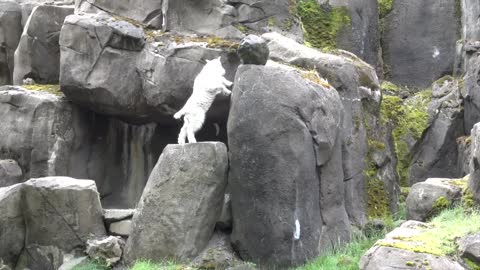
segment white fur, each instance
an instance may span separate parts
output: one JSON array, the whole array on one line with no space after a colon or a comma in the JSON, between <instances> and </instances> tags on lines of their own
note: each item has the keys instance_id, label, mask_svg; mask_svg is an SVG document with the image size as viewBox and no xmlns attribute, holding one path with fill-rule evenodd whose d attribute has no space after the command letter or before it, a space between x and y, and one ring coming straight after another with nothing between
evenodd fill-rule
<instances>
[{"instance_id":1,"label":"white fur","mask_svg":"<svg viewBox=\"0 0 480 270\"><path fill-rule=\"evenodd\" d=\"M193 93L187 101L183 108L174 115L174 119L180 119L183 115L184 124L180 132L178 139L178 144L185 144L187 139L189 143L194 143L196 140L194 135L203 125L206 113L218 94L230 95L231 91L226 88L232 86L232 83L224 78L225 71L221 64L220 57L210 61L207 60L207 64L203 68L194 80Z\"/></svg>"}]
</instances>

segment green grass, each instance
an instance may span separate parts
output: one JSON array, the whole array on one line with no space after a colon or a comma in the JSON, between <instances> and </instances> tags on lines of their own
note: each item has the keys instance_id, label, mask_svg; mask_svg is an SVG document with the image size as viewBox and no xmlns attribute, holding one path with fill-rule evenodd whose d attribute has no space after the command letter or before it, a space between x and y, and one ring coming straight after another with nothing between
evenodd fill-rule
<instances>
[{"instance_id":1,"label":"green grass","mask_svg":"<svg viewBox=\"0 0 480 270\"><path fill-rule=\"evenodd\" d=\"M467 235L478 232L480 229L480 212L477 210L466 210L460 206L452 209L448 209L442 212L430 222L428 228L418 228L420 233L411 237L403 237L394 239L401 241L382 240L377 243L378 245L398 248L416 252L427 253L439 256L452 255L456 252L457 248L456 240Z\"/></svg>"},{"instance_id":2,"label":"green grass","mask_svg":"<svg viewBox=\"0 0 480 270\"><path fill-rule=\"evenodd\" d=\"M360 259L367 250L378 240L384 237L383 233L369 238L362 236L355 239L344 247L339 249L327 252L306 265L297 268L294 270L336 270L340 269L345 270L359 270L358 263Z\"/></svg>"},{"instance_id":3,"label":"green grass","mask_svg":"<svg viewBox=\"0 0 480 270\"><path fill-rule=\"evenodd\" d=\"M105 270L109 269L108 267L104 266L92 261L89 261L73 268L73 270Z\"/></svg>"},{"instance_id":4,"label":"green grass","mask_svg":"<svg viewBox=\"0 0 480 270\"><path fill-rule=\"evenodd\" d=\"M62 95L62 93L60 90L60 85L52 85L47 84L43 85L41 84L34 84L32 85L22 85L22 87L28 90L35 91L45 92L56 95Z\"/></svg>"}]
</instances>

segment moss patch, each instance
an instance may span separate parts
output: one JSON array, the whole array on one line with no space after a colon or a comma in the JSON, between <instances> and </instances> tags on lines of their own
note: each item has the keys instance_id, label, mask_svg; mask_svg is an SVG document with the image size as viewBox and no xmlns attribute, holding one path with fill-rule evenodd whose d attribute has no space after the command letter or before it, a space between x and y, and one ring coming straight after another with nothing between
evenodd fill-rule
<instances>
[{"instance_id":1,"label":"moss patch","mask_svg":"<svg viewBox=\"0 0 480 270\"><path fill-rule=\"evenodd\" d=\"M335 49L337 46L336 42L337 36L344 26L348 26L351 24L349 13L346 7L331 7L329 4L319 5L316 0L300 0L298 7L298 14L303 24L306 44L318 48L328 50Z\"/></svg>"},{"instance_id":2,"label":"moss patch","mask_svg":"<svg viewBox=\"0 0 480 270\"><path fill-rule=\"evenodd\" d=\"M45 92L56 95L60 95L64 94L60 91L60 85L48 85L35 84L31 85L23 85L22 87L28 90L35 91Z\"/></svg>"},{"instance_id":3,"label":"moss patch","mask_svg":"<svg viewBox=\"0 0 480 270\"><path fill-rule=\"evenodd\" d=\"M385 190L383 182L376 178L368 176L367 183L367 214L369 219L380 218L384 218L392 215L391 214L389 209L389 205L388 194L386 190Z\"/></svg>"},{"instance_id":4,"label":"moss patch","mask_svg":"<svg viewBox=\"0 0 480 270\"><path fill-rule=\"evenodd\" d=\"M314 70L301 70L301 74L300 72L301 77L312 82L320 85L327 88L331 88L332 87L325 79L321 78L317 71L313 69Z\"/></svg>"},{"instance_id":5,"label":"moss patch","mask_svg":"<svg viewBox=\"0 0 480 270\"><path fill-rule=\"evenodd\" d=\"M480 213L477 211L467 211L459 206L459 208L449 209L444 211L430 222L428 227L417 227L419 234L409 237L402 237L394 238L395 242L389 239L379 240L376 245L392 247L408 250L415 252L427 253L439 256L451 255L455 253L458 247L456 240L467 235L478 232L480 229Z\"/></svg>"},{"instance_id":6,"label":"moss patch","mask_svg":"<svg viewBox=\"0 0 480 270\"><path fill-rule=\"evenodd\" d=\"M396 85L391 82L387 81L382 81L381 85L380 86L383 91L387 91L395 93L399 92L401 89L400 87Z\"/></svg>"},{"instance_id":7,"label":"moss patch","mask_svg":"<svg viewBox=\"0 0 480 270\"><path fill-rule=\"evenodd\" d=\"M381 19L385 17L392 11L393 7L393 0L378 0L378 6L379 18Z\"/></svg>"},{"instance_id":8,"label":"moss patch","mask_svg":"<svg viewBox=\"0 0 480 270\"><path fill-rule=\"evenodd\" d=\"M451 206L451 202L446 197L442 196L439 196L434 202L432 206L432 212L433 210L432 216L439 214L442 211L446 209Z\"/></svg>"},{"instance_id":9,"label":"moss patch","mask_svg":"<svg viewBox=\"0 0 480 270\"><path fill-rule=\"evenodd\" d=\"M416 140L420 139L422 134L427 127L429 118L427 111L427 108L432 98L432 90L424 90L416 94L411 98L405 101L398 97L385 95L383 98L381 106L381 120L383 124L390 123L394 125L393 136L398 160L397 171L400 177L400 184L403 186L408 186L408 171L412 158L407 144L403 138L406 136L411 136Z\"/></svg>"},{"instance_id":10,"label":"moss patch","mask_svg":"<svg viewBox=\"0 0 480 270\"><path fill-rule=\"evenodd\" d=\"M480 265L471 260L467 258L464 258L463 260L468 267L468 269L473 270L480 270Z\"/></svg>"}]
</instances>

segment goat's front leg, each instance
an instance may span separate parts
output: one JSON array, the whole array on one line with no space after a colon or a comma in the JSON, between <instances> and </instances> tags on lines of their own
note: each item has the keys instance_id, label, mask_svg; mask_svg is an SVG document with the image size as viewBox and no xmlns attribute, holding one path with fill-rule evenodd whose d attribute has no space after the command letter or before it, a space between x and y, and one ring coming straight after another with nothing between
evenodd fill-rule
<instances>
[{"instance_id":1,"label":"goat's front leg","mask_svg":"<svg viewBox=\"0 0 480 270\"><path fill-rule=\"evenodd\" d=\"M230 81L224 78L222 78L222 81L225 86L230 87L234 84Z\"/></svg>"},{"instance_id":2,"label":"goat's front leg","mask_svg":"<svg viewBox=\"0 0 480 270\"><path fill-rule=\"evenodd\" d=\"M225 87L222 87L222 94L226 96L227 96L231 95L231 91Z\"/></svg>"}]
</instances>

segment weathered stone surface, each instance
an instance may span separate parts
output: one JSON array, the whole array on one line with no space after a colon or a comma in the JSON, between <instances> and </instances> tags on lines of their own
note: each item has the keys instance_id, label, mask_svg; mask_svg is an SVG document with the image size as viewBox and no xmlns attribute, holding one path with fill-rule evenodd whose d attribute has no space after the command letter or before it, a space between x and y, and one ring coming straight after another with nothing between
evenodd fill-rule
<instances>
[{"instance_id":1,"label":"weathered stone surface","mask_svg":"<svg viewBox=\"0 0 480 270\"><path fill-rule=\"evenodd\" d=\"M344 110L344 118L342 131L343 143L343 168L345 184L345 204L351 221L362 226L366 221L366 180L364 172L366 168L365 159L368 152L368 145L366 122L379 123L373 119L378 117L381 95L379 89L379 83L374 69L354 55L343 51L337 51L337 55L327 54L299 44L276 33L269 33L261 36L268 41L271 59L293 65L297 65L309 70L314 69L322 76L336 89L342 98ZM377 176L384 184L390 195L391 207L394 211L398 202L398 178L395 172L395 158L392 151L386 151L386 157L381 165ZM368 136L372 138L379 134L384 134L376 126Z\"/></svg>"},{"instance_id":2,"label":"weathered stone surface","mask_svg":"<svg viewBox=\"0 0 480 270\"><path fill-rule=\"evenodd\" d=\"M20 5L18 3L11 1L1 1L0 4L0 71L0 86L12 83L14 63L14 54L22 33L22 27L21 23L22 13Z\"/></svg>"},{"instance_id":3,"label":"weathered stone surface","mask_svg":"<svg viewBox=\"0 0 480 270\"><path fill-rule=\"evenodd\" d=\"M227 180L226 178L228 162L226 146L222 143L209 142L181 145L168 145L164 150L148 181L133 220L132 232L127 242L125 260L130 263L140 258L144 259L157 260L165 258L174 258L183 259L192 258L199 254L207 244L213 233L214 228L220 214Z\"/></svg>"},{"instance_id":4,"label":"weathered stone surface","mask_svg":"<svg viewBox=\"0 0 480 270\"><path fill-rule=\"evenodd\" d=\"M21 169L16 161L12 160L0 160L0 187L4 187L16 184L22 181L22 173Z\"/></svg>"},{"instance_id":5,"label":"weathered stone surface","mask_svg":"<svg viewBox=\"0 0 480 270\"><path fill-rule=\"evenodd\" d=\"M38 91L31 91L18 87L5 86L0 89L0 115L2 115L2 127L0 131L0 159L15 159L23 171L23 179L56 175L63 175L81 179L94 179L101 194L103 206L107 208L122 208L135 207L141 195L149 175L165 144L176 142L178 134L179 127L150 124L140 126L130 125L118 120L99 115L82 109L68 102L61 96L48 94L40 86ZM207 121L205 125L206 129L198 133L199 140L226 140L225 124L220 124L220 132L217 137L212 122Z\"/></svg>"},{"instance_id":6,"label":"weathered stone surface","mask_svg":"<svg viewBox=\"0 0 480 270\"><path fill-rule=\"evenodd\" d=\"M424 262L428 262L428 267L433 269L466 270L459 263L447 257L439 256L423 253L419 253L407 250L381 246L375 246L369 250L362 258L359 265L361 270L385 270L408 269L423 269L424 265Z\"/></svg>"},{"instance_id":7,"label":"weathered stone surface","mask_svg":"<svg viewBox=\"0 0 480 270\"><path fill-rule=\"evenodd\" d=\"M451 205L456 201L460 199L462 194L462 188L457 182L462 181L457 179L435 178L430 178L423 182L417 183L412 186L409 194L406 199L407 211L407 219L422 221L424 221L436 214L440 211ZM466 184L466 178L464 181Z\"/></svg>"},{"instance_id":8,"label":"weathered stone surface","mask_svg":"<svg viewBox=\"0 0 480 270\"><path fill-rule=\"evenodd\" d=\"M469 136L464 136L457 139L457 143L458 147L457 146L458 158L457 157L458 172L462 175L466 175L470 174L470 161L472 157L471 137Z\"/></svg>"},{"instance_id":9,"label":"weathered stone surface","mask_svg":"<svg viewBox=\"0 0 480 270\"><path fill-rule=\"evenodd\" d=\"M21 196L21 192L22 184L18 184L10 187L0 188L0 262L3 258L3 262L8 266L14 268L24 246L25 240L25 225L20 204L22 199Z\"/></svg>"},{"instance_id":10,"label":"weathered stone surface","mask_svg":"<svg viewBox=\"0 0 480 270\"><path fill-rule=\"evenodd\" d=\"M409 0L407 1L393 1L393 10L384 20L385 25L382 46L387 78L396 84L418 87L428 87L434 81L447 74L452 74L456 51L456 42L460 37L460 18L458 12L460 8L458 1L440 0L431 0L423 1Z\"/></svg>"},{"instance_id":11,"label":"weathered stone surface","mask_svg":"<svg viewBox=\"0 0 480 270\"><path fill-rule=\"evenodd\" d=\"M120 237L111 236L101 239L96 239L88 240L87 243L86 252L90 258L108 266L111 266L119 262L122 256L125 244L124 239L123 241Z\"/></svg>"},{"instance_id":12,"label":"weathered stone surface","mask_svg":"<svg viewBox=\"0 0 480 270\"><path fill-rule=\"evenodd\" d=\"M269 49L265 40L259 36L253 35L249 35L242 40L238 49L238 53L241 59L243 64L265 65L269 57Z\"/></svg>"},{"instance_id":13,"label":"weathered stone surface","mask_svg":"<svg viewBox=\"0 0 480 270\"><path fill-rule=\"evenodd\" d=\"M104 219L107 224L109 224L113 222L120 221L127 219L131 219L136 210L137 209L105 209L104 212Z\"/></svg>"},{"instance_id":14,"label":"weathered stone surface","mask_svg":"<svg viewBox=\"0 0 480 270\"><path fill-rule=\"evenodd\" d=\"M16 269L34 269L57 270L63 263L63 251L54 246L42 246L34 244L25 247L16 265Z\"/></svg>"},{"instance_id":15,"label":"weathered stone surface","mask_svg":"<svg viewBox=\"0 0 480 270\"><path fill-rule=\"evenodd\" d=\"M480 263L480 233L475 233L477 234L470 235L464 238L460 241L459 248L459 254L461 258L465 260L465 259L475 263L478 264Z\"/></svg>"},{"instance_id":16,"label":"weathered stone surface","mask_svg":"<svg viewBox=\"0 0 480 270\"><path fill-rule=\"evenodd\" d=\"M142 0L138 1L132 0L113 1L105 0L75 0L75 13L77 14L81 12L99 12L103 11L135 20L151 27L158 29L162 27L163 14L162 13L162 0L159 1L155 0Z\"/></svg>"},{"instance_id":17,"label":"weathered stone surface","mask_svg":"<svg viewBox=\"0 0 480 270\"><path fill-rule=\"evenodd\" d=\"M109 230L110 234L121 236L129 236L131 232L131 226L132 228L131 221L132 220L124 220L122 221L114 222L109 225Z\"/></svg>"},{"instance_id":18,"label":"weathered stone surface","mask_svg":"<svg viewBox=\"0 0 480 270\"><path fill-rule=\"evenodd\" d=\"M60 270L73 270L77 267L88 261L88 259L86 256L75 258L68 258L71 257L67 254L68 255L64 256L64 263L57 269Z\"/></svg>"},{"instance_id":19,"label":"weathered stone surface","mask_svg":"<svg viewBox=\"0 0 480 270\"><path fill-rule=\"evenodd\" d=\"M201 269L224 269L238 265L242 262L231 246L230 243L230 236L224 233L215 232L212 237L207 246L193 261L194 267Z\"/></svg>"},{"instance_id":20,"label":"weathered stone surface","mask_svg":"<svg viewBox=\"0 0 480 270\"><path fill-rule=\"evenodd\" d=\"M232 212L231 201L231 197L229 193L226 193L224 197L224 202L222 208L221 214L216 224L216 228L217 228L224 231L228 231L232 229Z\"/></svg>"},{"instance_id":21,"label":"weathered stone surface","mask_svg":"<svg viewBox=\"0 0 480 270\"><path fill-rule=\"evenodd\" d=\"M45 177L47 178L31 179L23 184L22 207L23 214L25 218L26 234L26 243L30 244L45 245L53 245L67 252L79 247L85 246L86 241L93 236L101 237L106 234L102 218L102 209L100 203L100 199L94 182L90 180L81 180L65 177Z\"/></svg>"},{"instance_id":22,"label":"weathered stone surface","mask_svg":"<svg viewBox=\"0 0 480 270\"><path fill-rule=\"evenodd\" d=\"M301 24L295 11L296 9L295 2L287 0L260 0L256 1L248 0L228 0L227 4L234 6L236 15L235 22L240 24L248 30L252 30L258 33L278 32L299 42L303 42L303 32Z\"/></svg>"},{"instance_id":23,"label":"weathered stone surface","mask_svg":"<svg viewBox=\"0 0 480 270\"><path fill-rule=\"evenodd\" d=\"M360 260L359 264L360 270L384 270L407 269L420 269L429 268L434 269L465 270L458 262L449 257L436 255L420 252L412 251L416 247L423 247L429 243L426 243L410 241L409 238L417 236L428 230L430 225L425 223L414 221L406 221L402 225L386 235L386 237L376 242L374 246L367 251ZM411 247L412 250L398 248L396 246Z\"/></svg>"},{"instance_id":24,"label":"weathered stone surface","mask_svg":"<svg viewBox=\"0 0 480 270\"><path fill-rule=\"evenodd\" d=\"M473 194L476 201L480 204L480 122L473 127L471 134L471 141L472 139L471 151L472 151L470 163L470 176L469 180L468 185Z\"/></svg>"},{"instance_id":25,"label":"weathered stone surface","mask_svg":"<svg viewBox=\"0 0 480 270\"><path fill-rule=\"evenodd\" d=\"M222 62L227 72L227 79L232 78L239 61L237 54L230 54L227 50L207 48L207 42L188 42L188 38L183 42L177 38L144 44L144 33L142 29L124 21L120 21L106 14L84 14L67 17L60 38L61 52L61 67L60 82L63 91L70 100L99 113L118 117L136 124L154 121L174 125L173 114L181 108L191 94L194 80L202 68L206 60L222 56ZM228 99L224 99L221 105L213 105L211 114L214 119L224 121L228 112ZM99 31L103 35L95 35Z\"/></svg>"},{"instance_id":26,"label":"weathered stone surface","mask_svg":"<svg viewBox=\"0 0 480 270\"><path fill-rule=\"evenodd\" d=\"M263 265L272 265L284 267L300 264L318 254L321 240L329 238L344 240L350 229L343 201L343 177L342 170L335 166L341 165L341 146L339 142L342 114L340 98L333 88L326 88L303 79L298 73L290 68L283 68L275 66L242 65L236 75L228 127L230 158L229 184L231 190L233 222L232 244L243 259L257 262Z\"/></svg>"},{"instance_id":27,"label":"weathered stone surface","mask_svg":"<svg viewBox=\"0 0 480 270\"><path fill-rule=\"evenodd\" d=\"M421 138L414 147L412 153L413 156L409 171L409 180L411 184L423 181L429 177L433 177L454 178L463 176L458 169L458 153L457 138L464 136L464 121L463 100L459 81L451 79L433 85L433 97L427 110L429 116L429 120L426 128Z\"/></svg>"},{"instance_id":28,"label":"weathered stone surface","mask_svg":"<svg viewBox=\"0 0 480 270\"><path fill-rule=\"evenodd\" d=\"M377 10L378 6L378 0L359 0L355 1L335 0L319 0L318 3L325 5L327 1L332 7L339 8L345 8L348 12L350 24L343 27L342 31L339 32L336 38L336 42L337 48L349 51L353 53L371 65L381 71L381 65L379 57L380 49L380 33L378 17L379 15Z\"/></svg>"},{"instance_id":29,"label":"weathered stone surface","mask_svg":"<svg viewBox=\"0 0 480 270\"><path fill-rule=\"evenodd\" d=\"M60 31L65 17L73 13L73 8L66 6L43 5L34 8L27 22L15 54L15 64L13 76L13 82L17 85L22 85L25 78L30 78L34 79L36 83L47 84L56 84L59 80L60 54L59 41Z\"/></svg>"},{"instance_id":30,"label":"weathered stone surface","mask_svg":"<svg viewBox=\"0 0 480 270\"><path fill-rule=\"evenodd\" d=\"M461 1L462 9L462 39L470 41L480 40L480 21L477 19L480 15L480 3L475 0L465 0Z\"/></svg>"},{"instance_id":31,"label":"weathered stone surface","mask_svg":"<svg viewBox=\"0 0 480 270\"><path fill-rule=\"evenodd\" d=\"M473 127L476 123L480 122L480 87L479 83L480 77L480 46L478 46L469 51L466 52L466 72L464 78L465 111L464 120L465 129L467 134Z\"/></svg>"}]
</instances>

